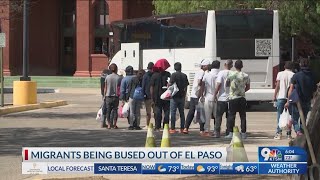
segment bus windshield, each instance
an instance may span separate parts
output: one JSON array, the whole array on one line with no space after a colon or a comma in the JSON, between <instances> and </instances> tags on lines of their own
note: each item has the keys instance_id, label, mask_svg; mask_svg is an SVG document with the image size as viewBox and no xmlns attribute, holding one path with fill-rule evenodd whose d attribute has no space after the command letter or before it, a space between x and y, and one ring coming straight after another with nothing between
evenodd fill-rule
<instances>
[{"instance_id":1,"label":"bus windshield","mask_svg":"<svg viewBox=\"0 0 320 180\"><path fill-rule=\"evenodd\" d=\"M120 43L130 43L139 42L141 49L161 49L184 48L203 48L205 44L206 25L207 15L206 13L192 13L190 14L183 14L179 15L158 17L152 18L148 18L144 20L125 22L125 21L114 23L112 24L112 28L115 34L115 42L116 50L120 50Z\"/></svg>"},{"instance_id":2,"label":"bus windshield","mask_svg":"<svg viewBox=\"0 0 320 180\"><path fill-rule=\"evenodd\" d=\"M223 59L233 58L248 59L264 59L271 55L271 41L273 33L273 11L252 11L230 10L228 11L217 11L216 14L217 47L217 56ZM257 53L257 43L259 46L259 43L263 43L264 47L268 46L270 50L266 49Z\"/></svg>"}]
</instances>

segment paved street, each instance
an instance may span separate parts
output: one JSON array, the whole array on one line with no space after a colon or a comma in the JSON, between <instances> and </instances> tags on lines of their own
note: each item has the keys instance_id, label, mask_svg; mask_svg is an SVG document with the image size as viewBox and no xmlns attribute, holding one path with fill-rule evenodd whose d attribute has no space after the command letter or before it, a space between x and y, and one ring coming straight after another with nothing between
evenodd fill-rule
<instances>
[{"instance_id":1,"label":"paved street","mask_svg":"<svg viewBox=\"0 0 320 180\"><path fill-rule=\"evenodd\" d=\"M101 102L101 97L99 93L99 89L61 89L59 93L49 94L38 94L38 102L53 100L67 100L70 105L59 107L46 109L42 109L6 115L0 117L0 179L24 179L34 177L46 177L44 176L21 175L21 148L29 146L50 147L81 147L85 146L90 147L143 147L145 142L146 131L127 131L127 119L120 119L118 125L120 129L116 130L101 129L99 124L95 119L97 110L99 109ZM248 138L244 142L250 161L256 161L257 157L256 150L258 145L287 145L289 140L274 141L273 137L276 124L275 122L276 114L271 104L264 104L255 107L247 114ZM175 134L171 136L172 146L176 147L189 146L218 146L223 147L228 146L230 140L199 137L198 125L192 124L192 131L189 135ZM5 103L12 103L12 94L5 94ZM155 133L158 147L159 147L162 133ZM104 176L108 179L123 179L119 176ZM143 109L142 124L145 125L145 112ZM131 176L125 179L135 178L140 179L137 176ZM236 123L239 124L239 118Z\"/></svg>"}]
</instances>

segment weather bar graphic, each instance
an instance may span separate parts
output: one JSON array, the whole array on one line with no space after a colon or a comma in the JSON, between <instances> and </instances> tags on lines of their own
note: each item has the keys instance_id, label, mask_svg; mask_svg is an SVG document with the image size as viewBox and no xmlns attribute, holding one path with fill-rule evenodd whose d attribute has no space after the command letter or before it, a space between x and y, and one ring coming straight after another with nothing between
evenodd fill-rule
<instances>
[{"instance_id":1,"label":"weather bar graphic","mask_svg":"<svg viewBox=\"0 0 320 180\"><path fill-rule=\"evenodd\" d=\"M197 168L197 172L201 172L200 173L205 171L205 169L202 165L198 165Z\"/></svg>"},{"instance_id":2,"label":"weather bar graphic","mask_svg":"<svg viewBox=\"0 0 320 180\"><path fill-rule=\"evenodd\" d=\"M166 168L162 168L164 167L161 165L159 166L158 167L158 171L161 172L166 172Z\"/></svg>"}]
</instances>

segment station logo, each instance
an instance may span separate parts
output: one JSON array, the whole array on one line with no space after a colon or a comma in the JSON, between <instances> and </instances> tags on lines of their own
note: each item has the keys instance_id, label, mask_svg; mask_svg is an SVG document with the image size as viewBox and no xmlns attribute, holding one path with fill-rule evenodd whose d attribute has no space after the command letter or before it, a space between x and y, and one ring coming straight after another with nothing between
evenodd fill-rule
<instances>
[{"instance_id":1,"label":"station logo","mask_svg":"<svg viewBox=\"0 0 320 180\"><path fill-rule=\"evenodd\" d=\"M271 149L268 148L263 148L260 153L261 155L264 159L264 161L282 161L283 157L283 156L280 150L276 149L269 150Z\"/></svg>"}]
</instances>

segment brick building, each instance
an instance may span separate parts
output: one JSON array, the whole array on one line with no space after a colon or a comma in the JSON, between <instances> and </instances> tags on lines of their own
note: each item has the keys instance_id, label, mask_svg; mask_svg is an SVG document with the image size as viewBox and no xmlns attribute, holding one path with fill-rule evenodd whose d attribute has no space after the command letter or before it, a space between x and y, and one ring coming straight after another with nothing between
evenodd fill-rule
<instances>
[{"instance_id":1,"label":"brick building","mask_svg":"<svg viewBox=\"0 0 320 180\"><path fill-rule=\"evenodd\" d=\"M65 75L82 76L87 77L100 75L101 71L108 64L108 49L110 37L109 35L110 29L109 24L113 21L141 17L151 16L153 9L152 0L30 0L30 8L29 61L29 75ZM6 33L6 46L3 50L4 70L5 75L18 75L22 74L22 52L23 26L22 7L16 4L17 0L6 0L7 4L0 4L1 22L1 26L2 32Z\"/></svg>"}]
</instances>

